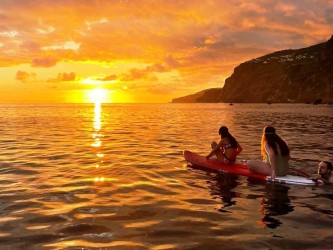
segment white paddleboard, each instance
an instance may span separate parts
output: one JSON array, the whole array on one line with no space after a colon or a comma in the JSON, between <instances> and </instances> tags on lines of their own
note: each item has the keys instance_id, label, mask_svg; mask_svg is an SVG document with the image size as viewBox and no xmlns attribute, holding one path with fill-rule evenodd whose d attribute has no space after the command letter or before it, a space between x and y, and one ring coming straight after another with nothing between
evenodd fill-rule
<instances>
[{"instance_id":1,"label":"white paddleboard","mask_svg":"<svg viewBox=\"0 0 333 250\"><path fill-rule=\"evenodd\" d=\"M277 177L273 180L268 176L266 177L266 181L273 182L289 184L306 185L310 185L312 186L316 184L314 181L308 178L299 176L285 175L287 176L283 176Z\"/></svg>"}]
</instances>

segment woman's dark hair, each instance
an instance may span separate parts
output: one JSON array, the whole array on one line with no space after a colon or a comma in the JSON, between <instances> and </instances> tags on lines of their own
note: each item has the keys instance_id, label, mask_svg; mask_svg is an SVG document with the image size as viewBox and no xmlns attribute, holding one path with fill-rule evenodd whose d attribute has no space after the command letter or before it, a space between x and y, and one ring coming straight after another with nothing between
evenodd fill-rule
<instances>
[{"instance_id":1,"label":"woman's dark hair","mask_svg":"<svg viewBox=\"0 0 333 250\"><path fill-rule=\"evenodd\" d=\"M278 145L282 156L286 156L290 155L290 150L288 146L284 140L283 140L277 135L274 127L273 127L268 126L264 128L264 134L263 138L267 141L268 145L273 149L275 154L277 155L278 153L277 145Z\"/></svg>"},{"instance_id":2,"label":"woman's dark hair","mask_svg":"<svg viewBox=\"0 0 333 250\"><path fill-rule=\"evenodd\" d=\"M220 134L222 139L222 137L224 138L228 138L230 144L232 148L238 147L237 146L238 144L236 139L228 132L228 128L225 126L221 126L219 130L219 136Z\"/></svg>"}]
</instances>

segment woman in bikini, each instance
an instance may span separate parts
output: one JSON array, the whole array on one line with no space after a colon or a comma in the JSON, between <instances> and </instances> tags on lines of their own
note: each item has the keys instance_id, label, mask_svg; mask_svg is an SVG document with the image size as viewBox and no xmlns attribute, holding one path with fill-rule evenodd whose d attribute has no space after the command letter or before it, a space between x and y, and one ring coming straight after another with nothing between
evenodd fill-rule
<instances>
[{"instance_id":1,"label":"woman in bikini","mask_svg":"<svg viewBox=\"0 0 333 250\"><path fill-rule=\"evenodd\" d=\"M221 137L220 143L216 143L214 140L211 145L212 150L211 151L206 157L208 160L211 156L216 155L218 161L223 163L226 164L231 164L235 162L236 160L237 155L242 151L242 148L235 138L228 132L228 128L226 126L222 126L219 130L219 134Z\"/></svg>"},{"instance_id":2,"label":"woman in bikini","mask_svg":"<svg viewBox=\"0 0 333 250\"><path fill-rule=\"evenodd\" d=\"M290 150L286 142L279 137L276 133L275 128L270 126L266 126L268 127L264 127L263 132L261 143L261 154L263 158L263 161L251 160L247 160L246 164L250 171L259 173L264 174L270 176L273 180L277 176L284 176L288 174L289 166L288 162L290 158Z\"/></svg>"}]
</instances>

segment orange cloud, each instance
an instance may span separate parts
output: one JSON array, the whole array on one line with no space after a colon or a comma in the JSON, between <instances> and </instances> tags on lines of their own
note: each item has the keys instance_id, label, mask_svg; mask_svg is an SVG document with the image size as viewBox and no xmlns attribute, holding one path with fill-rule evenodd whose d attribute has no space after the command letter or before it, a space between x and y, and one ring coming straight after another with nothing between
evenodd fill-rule
<instances>
[{"instance_id":1,"label":"orange cloud","mask_svg":"<svg viewBox=\"0 0 333 250\"><path fill-rule=\"evenodd\" d=\"M328 8L325 13L325 21L328 23L326 24L333 25L333 8Z\"/></svg>"},{"instance_id":2,"label":"orange cloud","mask_svg":"<svg viewBox=\"0 0 333 250\"><path fill-rule=\"evenodd\" d=\"M100 78L95 79L97 80L102 81L112 81L117 79L117 76L114 74L110 75Z\"/></svg>"},{"instance_id":3,"label":"orange cloud","mask_svg":"<svg viewBox=\"0 0 333 250\"><path fill-rule=\"evenodd\" d=\"M296 6L292 4L288 3L278 3L277 5L276 3L275 9L276 9L285 13L286 16L290 16L294 14L295 14L296 8Z\"/></svg>"},{"instance_id":4,"label":"orange cloud","mask_svg":"<svg viewBox=\"0 0 333 250\"><path fill-rule=\"evenodd\" d=\"M19 80L24 83L32 82L36 80L36 74L34 73L30 73L22 71L17 71L16 75L16 79Z\"/></svg>"},{"instance_id":5,"label":"orange cloud","mask_svg":"<svg viewBox=\"0 0 333 250\"><path fill-rule=\"evenodd\" d=\"M158 63L150 65L142 69L139 69L133 68L129 70L129 73L125 73L121 75L120 80L125 81L132 81L141 79L145 79L153 81L157 81L157 77L153 73L158 73L167 72L173 69L169 66L179 66L179 64L174 60L171 61L170 57L166 59L169 60L168 65L165 64L165 65Z\"/></svg>"},{"instance_id":6,"label":"orange cloud","mask_svg":"<svg viewBox=\"0 0 333 250\"><path fill-rule=\"evenodd\" d=\"M59 73L57 77L58 78L53 78L52 80L52 78L47 80L47 82L57 83L60 82L71 81L75 81L76 79L76 73L72 72L70 73Z\"/></svg>"},{"instance_id":7,"label":"orange cloud","mask_svg":"<svg viewBox=\"0 0 333 250\"><path fill-rule=\"evenodd\" d=\"M0 34L7 39L6 45L18 53L24 53L24 58L31 61L33 67L52 67L59 61L78 61L93 60L106 62L116 60L140 60L158 64L168 55L174 55L174 58L190 58L195 53L194 48L200 44L204 46L218 44L231 47L215 46L215 52L219 53L218 49L229 49L231 55L238 50L231 44L241 44L251 49L264 51L276 49L264 40L276 40L276 44L289 38L290 47L298 46L308 38L313 40L313 32L327 39L330 33L329 28L322 25L324 20L315 17L326 17L327 23L331 19L328 11L333 4L310 1L301 4L297 2L290 4L275 0L269 2L263 1L250 2L246 1L209 1L208 3L199 1L186 1L181 3L172 0L162 4L153 3L149 1L140 1L140 9L135 2L119 1L109 1L95 2L69 1L62 2L52 1L43 1L25 2L14 0L0 3L0 9L7 9L2 14L4 18L0 23ZM291 29L300 35L298 40L291 39ZM41 51L36 54L39 48L46 50L53 59L44 56ZM306 23L302 22L306 16L310 16L311 20ZM248 30L248 36L240 35L244 30ZM66 13L66 15L54 15L53 13ZM246 40L251 36L254 40ZM312 24L307 27L307 23Z\"/></svg>"},{"instance_id":8,"label":"orange cloud","mask_svg":"<svg viewBox=\"0 0 333 250\"><path fill-rule=\"evenodd\" d=\"M148 79L149 75L145 70L133 69L131 69L129 73L123 74L122 73L121 80L124 81L131 81L141 79Z\"/></svg>"},{"instance_id":9,"label":"orange cloud","mask_svg":"<svg viewBox=\"0 0 333 250\"><path fill-rule=\"evenodd\" d=\"M61 81L74 81L76 78L76 74L73 72L69 73L59 73L58 75L58 79Z\"/></svg>"},{"instance_id":10,"label":"orange cloud","mask_svg":"<svg viewBox=\"0 0 333 250\"><path fill-rule=\"evenodd\" d=\"M57 63L57 59L56 59L53 57L44 57L40 58L34 58L31 63L31 66L34 67L43 67L47 68L55 66Z\"/></svg>"},{"instance_id":11,"label":"orange cloud","mask_svg":"<svg viewBox=\"0 0 333 250\"><path fill-rule=\"evenodd\" d=\"M163 60L167 66L171 68L175 68L179 66L179 62L173 57L172 56L168 56L163 59Z\"/></svg>"},{"instance_id":12,"label":"orange cloud","mask_svg":"<svg viewBox=\"0 0 333 250\"><path fill-rule=\"evenodd\" d=\"M25 41L20 45L20 49L24 52L28 53L35 52L39 52L40 50L40 46L37 42L31 41Z\"/></svg>"}]
</instances>

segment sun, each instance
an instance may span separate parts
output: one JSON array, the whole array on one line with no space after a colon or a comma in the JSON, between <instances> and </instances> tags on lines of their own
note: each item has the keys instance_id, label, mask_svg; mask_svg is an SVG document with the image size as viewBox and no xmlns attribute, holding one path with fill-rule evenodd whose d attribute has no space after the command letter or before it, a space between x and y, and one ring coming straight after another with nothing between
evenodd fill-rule
<instances>
[{"instance_id":1,"label":"sun","mask_svg":"<svg viewBox=\"0 0 333 250\"><path fill-rule=\"evenodd\" d=\"M108 94L109 94L107 90L100 88L96 88L92 90L89 90L88 93L89 101L93 102L94 103L103 103L107 101Z\"/></svg>"}]
</instances>

